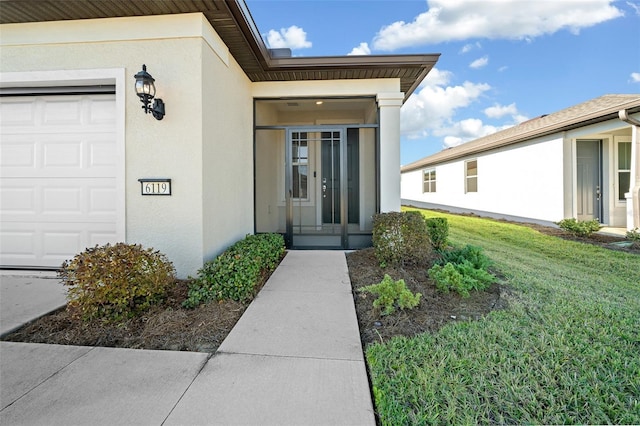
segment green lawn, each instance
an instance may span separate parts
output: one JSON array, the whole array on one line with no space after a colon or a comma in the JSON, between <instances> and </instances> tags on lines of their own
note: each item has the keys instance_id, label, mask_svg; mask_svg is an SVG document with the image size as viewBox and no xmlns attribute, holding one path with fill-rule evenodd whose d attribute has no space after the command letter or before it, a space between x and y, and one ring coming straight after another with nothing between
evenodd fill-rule
<instances>
[{"instance_id":1,"label":"green lawn","mask_svg":"<svg viewBox=\"0 0 640 426\"><path fill-rule=\"evenodd\" d=\"M450 215L422 210L426 217L446 217L450 225L450 243L459 246L470 244L481 246L500 272L510 289L507 296L510 308L492 313L481 321L452 323L435 334L426 334L410 339L398 337L386 343L372 346L365 352L371 372L377 409L382 424L474 424L478 423L531 424L640 424L640 256L600 248L544 235L526 227L477 218Z\"/></svg>"}]
</instances>

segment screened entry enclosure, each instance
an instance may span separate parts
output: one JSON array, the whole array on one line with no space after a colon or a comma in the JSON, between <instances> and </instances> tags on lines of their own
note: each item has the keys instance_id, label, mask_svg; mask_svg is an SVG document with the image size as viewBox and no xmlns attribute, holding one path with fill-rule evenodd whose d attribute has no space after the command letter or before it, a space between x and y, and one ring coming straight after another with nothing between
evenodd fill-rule
<instances>
[{"instance_id":1,"label":"screened entry enclosure","mask_svg":"<svg viewBox=\"0 0 640 426\"><path fill-rule=\"evenodd\" d=\"M319 105L315 99L305 103L296 100L297 108L290 106L291 101L256 101L257 122L255 144L255 185L256 233L275 232L283 234L290 248L359 248L371 245L372 216L378 210L377 179L377 126L374 119L367 122L365 113L376 106L372 99L362 100L336 100L333 106L326 100ZM297 117L301 124L285 125L281 122L295 122ZM327 118L339 112L340 118ZM261 111L264 115L262 123L258 118ZM317 124L326 120L329 124Z\"/></svg>"}]
</instances>

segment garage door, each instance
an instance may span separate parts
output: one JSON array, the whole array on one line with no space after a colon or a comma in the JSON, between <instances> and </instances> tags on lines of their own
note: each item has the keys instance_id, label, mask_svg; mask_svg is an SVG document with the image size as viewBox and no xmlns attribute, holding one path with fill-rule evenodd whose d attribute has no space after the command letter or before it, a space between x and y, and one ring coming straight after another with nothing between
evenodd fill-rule
<instances>
[{"instance_id":1,"label":"garage door","mask_svg":"<svg viewBox=\"0 0 640 426\"><path fill-rule=\"evenodd\" d=\"M117 169L115 95L84 94L72 95L1 97L0 103L0 267L59 267L62 262L88 247L117 240L117 217L116 177Z\"/></svg>"}]
</instances>

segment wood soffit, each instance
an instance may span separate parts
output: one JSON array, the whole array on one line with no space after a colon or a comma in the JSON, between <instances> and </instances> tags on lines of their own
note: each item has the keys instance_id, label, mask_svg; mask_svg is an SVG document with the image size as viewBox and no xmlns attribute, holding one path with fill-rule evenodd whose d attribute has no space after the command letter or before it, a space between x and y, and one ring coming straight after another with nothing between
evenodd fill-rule
<instances>
[{"instance_id":1,"label":"wood soffit","mask_svg":"<svg viewBox=\"0 0 640 426\"><path fill-rule=\"evenodd\" d=\"M38 0L0 0L0 24L34 22L156 15L202 12L227 46L250 80L255 82L276 81L395 78L399 78L406 100L437 62L440 54L384 55L272 58L263 41L244 0Z\"/></svg>"}]
</instances>

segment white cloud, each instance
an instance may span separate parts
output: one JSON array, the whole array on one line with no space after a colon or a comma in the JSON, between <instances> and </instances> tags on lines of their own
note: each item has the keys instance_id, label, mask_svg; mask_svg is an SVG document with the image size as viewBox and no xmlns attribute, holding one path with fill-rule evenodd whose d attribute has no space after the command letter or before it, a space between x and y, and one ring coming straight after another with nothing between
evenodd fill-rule
<instances>
[{"instance_id":1,"label":"white cloud","mask_svg":"<svg viewBox=\"0 0 640 426\"><path fill-rule=\"evenodd\" d=\"M461 49L460 53L463 54L467 53L477 48L479 49L481 48L481 44L478 42L474 43L471 43L467 44Z\"/></svg>"},{"instance_id":2,"label":"white cloud","mask_svg":"<svg viewBox=\"0 0 640 426\"><path fill-rule=\"evenodd\" d=\"M484 57L479 58L472 62L469 66L471 68L478 69L483 67L487 65L489 61L488 56L484 56Z\"/></svg>"},{"instance_id":3,"label":"white cloud","mask_svg":"<svg viewBox=\"0 0 640 426\"><path fill-rule=\"evenodd\" d=\"M442 86L448 84L453 75L453 73L449 71L443 70L436 68L432 68L432 69L421 83L419 87L420 88L427 86Z\"/></svg>"},{"instance_id":4,"label":"white cloud","mask_svg":"<svg viewBox=\"0 0 640 426\"><path fill-rule=\"evenodd\" d=\"M490 118L501 118L507 115L511 115L512 116L517 114L517 108L515 103L505 106L497 104L491 107L486 108L484 111L485 115Z\"/></svg>"},{"instance_id":5,"label":"white cloud","mask_svg":"<svg viewBox=\"0 0 640 426\"><path fill-rule=\"evenodd\" d=\"M632 8L638 16L639 14L640 16L640 5L632 3L633 2L626 2L626 4Z\"/></svg>"},{"instance_id":6,"label":"white cloud","mask_svg":"<svg viewBox=\"0 0 640 426\"><path fill-rule=\"evenodd\" d=\"M365 42L361 42L358 47L354 47L348 55L370 55L371 51L368 45L369 44Z\"/></svg>"},{"instance_id":7,"label":"white cloud","mask_svg":"<svg viewBox=\"0 0 640 426\"><path fill-rule=\"evenodd\" d=\"M280 31L272 30L268 32L266 37L267 43L270 48L288 48L295 49L308 48L312 47L312 43L306 39L307 34L303 29L294 25L287 28L281 28Z\"/></svg>"},{"instance_id":8,"label":"white cloud","mask_svg":"<svg viewBox=\"0 0 640 426\"><path fill-rule=\"evenodd\" d=\"M484 124L481 119L470 118L472 119L465 119L453 124L450 128L442 129L437 133L444 136L443 141L444 148L453 147L478 138L484 136L497 132L497 131L501 129L494 126Z\"/></svg>"},{"instance_id":9,"label":"white cloud","mask_svg":"<svg viewBox=\"0 0 640 426\"><path fill-rule=\"evenodd\" d=\"M563 30L577 34L580 30L624 15L623 11L612 5L613 0L588 0L541 1L497 0L469 1L465 0L428 0L428 10L420 14L411 22L398 21L382 28L375 37L373 43L373 49L389 51L405 47L477 38L498 39L529 39Z\"/></svg>"},{"instance_id":10,"label":"white cloud","mask_svg":"<svg viewBox=\"0 0 640 426\"><path fill-rule=\"evenodd\" d=\"M447 71L443 71L433 68L418 89L405 103L401 111L401 133L409 138L418 138L437 133L442 129L451 125L453 117L458 109L466 107L475 101L491 87L485 83L474 83L466 81L462 85L448 86L452 74Z\"/></svg>"},{"instance_id":11,"label":"white cloud","mask_svg":"<svg viewBox=\"0 0 640 426\"><path fill-rule=\"evenodd\" d=\"M407 100L401 110L401 134L408 139L418 139L430 136L442 138L443 148L452 147L496 132L512 126L528 119L527 117L519 113L515 103L508 105L495 104L483 110L487 117L494 119L503 119L504 123L497 125L485 124L481 118L472 118L456 119L457 115L466 108L479 101L485 93L489 91L492 87L485 83L475 83L467 81L460 85L449 85L453 75L450 71L433 68L414 94Z\"/></svg>"},{"instance_id":12,"label":"white cloud","mask_svg":"<svg viewBox=\"0 0 640 426\"><path fill-rule=\"evenodd\" d=\"M632 72L630 76L632 82L636 83L640 82L640 72Z\"/></svg>"}]
</instances>

